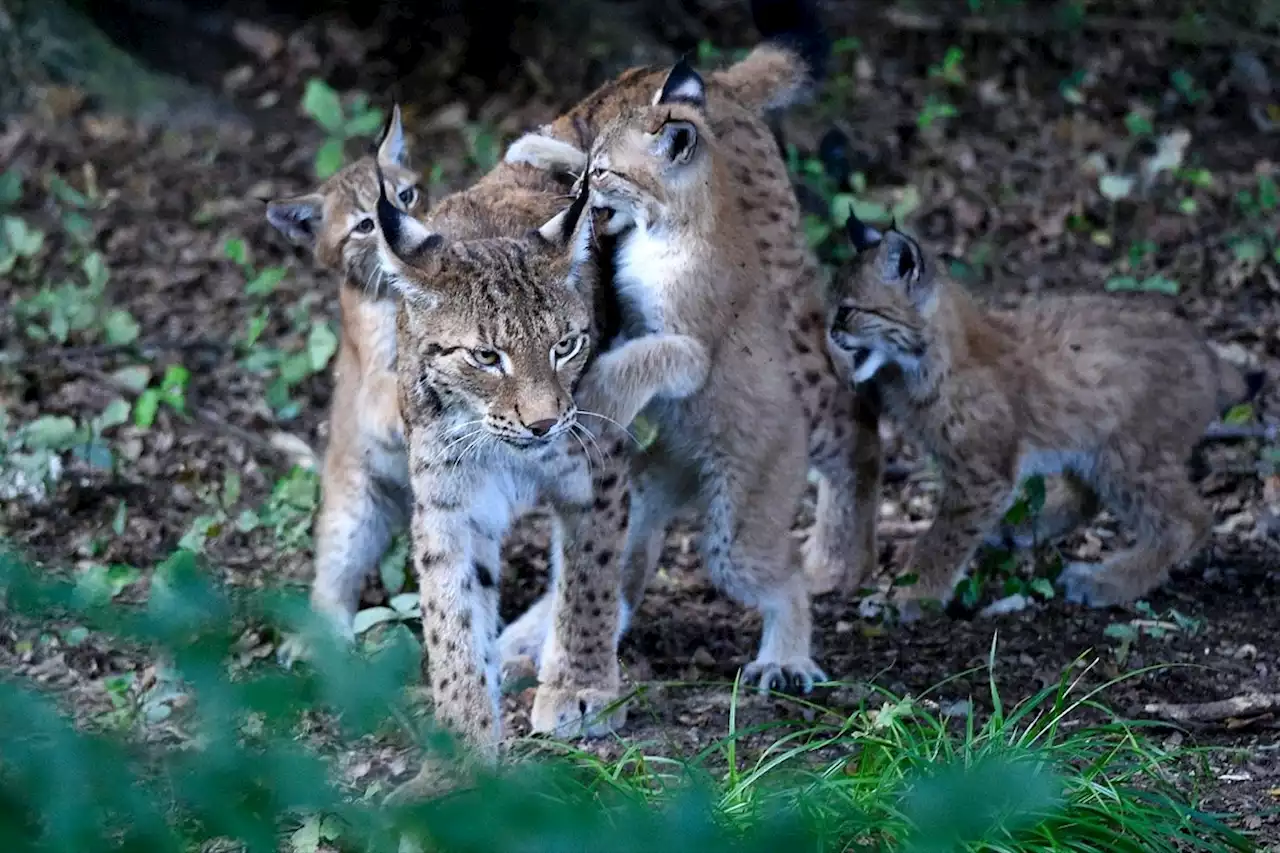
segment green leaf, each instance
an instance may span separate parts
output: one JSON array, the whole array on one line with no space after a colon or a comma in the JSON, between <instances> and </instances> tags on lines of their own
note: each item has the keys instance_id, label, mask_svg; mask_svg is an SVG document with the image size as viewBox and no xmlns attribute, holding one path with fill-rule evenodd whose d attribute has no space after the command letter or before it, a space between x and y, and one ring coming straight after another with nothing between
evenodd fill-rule
<instances>
[{"instance_id":1,"label":"green leaf","mask_svg":"<svg viewBox=\"0 0 1280 853\"><path fill-rule=\"evenodd\" d=\"M344 130L345 137L357 137L370 136L379 132L384 124L384 114L379 108L363 110L346 123Z\"/></svg>"},{"instance_id":2,"label":"green leaf","mask_svg":"<svg viewBox=\"0 0 1280 853\"><path fill-rule=\"evenodd\" d=\"M1236 259L1244 263L1256 263L1261 261L1266 255L1265 245L1259 240L1253 239L1243 239L1233 243L1233 249Z\"/></svg>"},{"instance_id":3,"label":"green leaf","mask_svg":"<svg viewBox=\"0 0 1280 853\"><path fill-rule=\"evenodd\" d=\"M109 279L109 270L101 253L97 252L92 252L87 255L82 263L82 268L88 284L89 289L95 293L100 293L105 287Z\"/></svg>"},{"instance_id":4,"label":"green leaf","mask_svg":"<svg viewBox=\"0 0 1280 853\"><path fill-rule=\"evenodd\" d=\"M140 326L127 309L114 309L108 313L104 319L104 330L108 344L123 345L134 342L139 334Z\"/></svg>"},{"instance_id":5,"label":"green leaf","mask_svg":"<svg viewBox=\"0 0 1280 853\"><path fill-rule=\"evenodd\" d=\"M256 344L269 321L270 315L270 311L267 307L263 309L250 318L244 342L244 347L252 347ZM252 366L248 369L253 370Z\"/></svg>"},{"instance_id":6,"label":"green leaf","mask_svg":"<svg viewBox=\"0 0 1280 853\"><path fill-rule=\"evenodd\" d=\"M409 540L404 536L397 536L379 561L379 575L384 587L390 595L396 595L402 591L405 585L408 560Z\"/></svg>"},{"instance_id":7,"label":"green leaf","mask_svg":"<svg viewBox=\"0 0 1280 853\"><path fill-rule=\"evenodd\" d=\"M93 236L93 224L91 220L78 211L69 211L62 216L62 226L64 231L81 244L86 244L90 242Z\"/></svg>"},{"instance_id":8,"label":"green leaf","mask_svg":"<svg viewBox=\"0 0 1280 853\"><path fill-rule=\"evenodd\" d=\"M91 440L74 448L73 453L76 457L81 459L94 468L105 471L111 471L114 465L114 456L109 446L100 440Z\"/></svg>"},{"instance_id":9,"label":"green leaf","mask_svg":"<svg viewBox=\"0 0 1280 853\"><path fill-rule=\"evenodd\" d=\"M184 393L190 379L190 371L180 364L174 364L167 367L161 382L161 389L166 392Z\"/></svg>"},{"instance_id":10,"label":"green leaf","mask_svg":"<svg viewBox=\"0 0 1280 853\"><path fill-rule=\"evenodd\" d=\"M280 365L280 378L288 388L299 383L312 374L310 353L308 352L290 354Z\"/></svg>"},{"instance_id":11,"label":"green leaf","mask_svg":"<svg viewBox=\"0 0 1280 853\"><path fill-rule=\"evenodd\" d=\"M316 153L314 166L317 178L324 181L339 171L343 165L345 156L343 139L337 138L330 138L323 143Z\"/></svg>"},{"instance_id":12,"label":"green leaf","mask_svg":"<svg viewBox=\"0 0 1280 853\"><path fill-rule=\"evenodd\" d=\"M388 607L372 607L357 612L352 623L352 629L355 635L363 634L376 625L397 620L402 617L396 611Z\"/></svg>"},{"instance_id":13,"label":"green leaf","mask_svg":"<svg viewBox=\"0 0 1280 853\"><path fill-rule=\"evenodd\" d=\"M327 322L317 322L312 326L308 339L307 348L311 370L315 372L320 372L326 367L338 348L338 338Z\"/></svg>"},{"instance_id":14,"label":"green leaf","mask_svg":"<svg viewBox=\"0 0 1280 853\"><path fill-rule=\"evenodd\" d=\"M303 110L327 131L332 134L339 134L343 130L344 116L340 98L336 91L320 78L312 78L307 83L302 102Z\"/></svg>"},{"instance_id":15,"label":"green leaf","mask_svg":"<svg viewBox=\"0 0 1280 853\"><path fill-rule=\"evenodd\" d=\"M49 189L55 196L60 201L78 208L84 208L89 206L89 198L64 180L61 176L54 174L49 177L48 181Z\"/></svg>"},{"instance_id":16,"label":"green leaf","mask_svg":"<svg viewBox=\"0 0 1280 853\"><path fill-rule=\"evenodd\" d=\"M10 169L0 174L0 206L12 205L21 199L23 190L23 180L21 174L15 169Z\"/></svg>"},{"instance_id":17,"label":"green leaf","mask_svg":"<svg viewBox=\"0 0 1280 853\"><path fill-rule=\"evenodd\" d=\"M1108 279L1105 285L1105 290L1109 292L1136 291L1139 287L1139 282L1134 276L1118 276Z\"/></svg>"},{"instance_id":18,"label":"green leaf","mask_svg":"<svg viewBox=\"0 0 1280 853\"><path fill-rule=\"evenodd\" d=\"M39 417L27 424L19 430L19 436L26 448L33 450L60 450L70 448L76 442L77 424L73 419L67 416L48 415Z\"/></svg>"},{"instance_id":19,"label":"green leaf","mask_svg":"<svg viewBox=\"0 0 1280 853\"><path fill-rule=\"evenodd\" d=\"M1231 407L1222 419L1226 424L1233 425L1243 425L1252 422L1254 418L1254 410L1251 403L1242 403Z\"/></svg>"},{"instance_id":20,"label":"green leaf","mask_svg":"<svg viewBox=\"0 0 1280 853\"><path fill-rule=\"evenodd\" d=\"M112 523L112 531L118 536L123 536L126 530L127 518L127 503L122 501L117 507Z\"/></svg>"},{"instance_id":21,"label":"green leaf","mask_svg":"<svg viewBox=\"0 0 1280 853\"><path fill-rule=\"evenodd\" d=\"M115 370L110 376L119 384L137 393L141 393L150 382L151 372L150 368L144 365L136 365Z\"/></svg>"},{"instance_id":22,"label":"green leaf","mask_svg":"<svg viewBox=\"0 0 1280 853\"><path fill-rule=\"evenodd\" d=\"M1177 295L1179 291L1179 286L1177 282L1162 275L1153 275L1143 280L1141 289L1148 292L1157 292L1169 295Z\"/></svg>"},{"instance_id":23,"label":"green leaf","mask_svg":"<svg viewBox=\"0 0 1280 853\"><path fill-rule=\"evenodd\" d=\"M100 565L90 566L79 574L76 581L75 593L78 599L86 604L103 604L115 598L127 587L135 582L142 576L138 569L125 565L116 564L109 567Z\"/></svg>"},{"instance_id":24,"label":"green leaf","mask_svg":"<svg viewBox=\"0 0 1280 853\"><path fill-rule=\"evenodd\" d=\"M239 266L246 266L248 263L248 251L246 242L241 238L236 237L227 239L224 245L224 252L229 259Z\"/></svg>"},{"instance_id":25,"label":"green leaf","mask_svg":"<svg viewBox=\"0 0 1280 853\"><path fill-rule=\"evenodd\" d=\"M131 409L129 402L121 398L117 398L108 404L96 420L99 432L128 422Z\"/></svg>"},{"instance_id":26,"label":"green leaf","mask_svg":"<svg viewBox=\"0 0 1280 853\"><path fill-rule=\"evenodd\" d=\"M285 276L286 272L285 268L278 266L272 266L259 271L246 285L246 294L253 296L267 295L273 292Z\"/></svg>"},{"instance_id":27,"label":"green leaf","mask_svg":"<svg viewBox=\"0 0 1280 853\"><path fill-rule=\"evenodd\" d=\"M290 837L290 845L294 853L315 853L319 849L321 830L321 817L317 815L309 815L302 824Z\"/></svg>"},{"instance_id":28,"label":"green leaf","mask_svg":"<svg viewBox=\"0 0 1280 853\"><path fill-rule=\"evenodd\" d=\"M135 404L133 413L135 426L145 429L149 428L154 422L159 408L161 397L158 389L148 388L140 395Z\"/></svg>"},{"instance_id":29,"label":"green leaf","mask_svg":"<svg viewBox=\"0 0 1280 853\"><path fill-rule=\"evenodd\" d=\"M1267 175L1263 175L1258 178L1258 203L1262 209L1269 212L1280 206L1280 187L1274 179Z\"/></svg>"},{"instance_id":30,"label":"green leaf","mask_svg":"<svg viewBox=\"0 0 1280 853\"><path fill-rule=\"evenodd\" d=\"M1056 591L1053 584L1049 579L1042 577L1036 577L1031 580L1029 585L1031 590L1046 600L1050 600L1055 597Z\"/></svg>"},{"instance_id":31,"label":"green leaf","mask_svg":"<svg viewBox=\"0 0 1280 853\"><path fill-rule=\"evenodd\" d=\"M417 611L420 606L421 600L419 593L402 593L391 597L388 603L393 610L400 614L408 615L413 614Z\"/></svg>"},{"instance_id":32,"label":"green leaf","mask_svg":"<svg viewBox=\"0 0 1280 853\"><path fill-rule=\"evenodd\" d=\"M1036 474L1030 477L1025 481L1024 488L1027 498L1028 509L1034 515L1038 515L1044 508L1046 496L1044 476Z\"/></svg>"},{"instance_id":33,"label":"green leaf","mask_svg":"<svg viewBox=\"0 0 1280 853\"><path fill-rule=\"evenodd\" d=\"M205 514L196 517L179 541L178 548L195 553L203 552L207 541L221 532L223 517L219 515Z\"/></svg>"},{"instance_id":34,"label":"green leaf","mask_svg":"<svg viewBox=\"0 0 1280 853\"><path fill-rule=\"evenodd\" d=\"M16 257L23 258L30 258L38 254L43 245L44 239L44 232L30 227L23 219L13 216L5 216L0 224L4 241Z\"/></svg>"}]
</instances>

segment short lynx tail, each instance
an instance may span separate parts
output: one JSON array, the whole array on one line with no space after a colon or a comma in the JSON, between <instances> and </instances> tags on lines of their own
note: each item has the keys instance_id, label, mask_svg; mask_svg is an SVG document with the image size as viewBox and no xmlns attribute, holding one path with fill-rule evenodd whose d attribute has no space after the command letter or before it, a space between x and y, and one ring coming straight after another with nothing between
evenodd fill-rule
<instances>
[{"instance_id":1,"label":"short lynx tail","mask_svg":"<svg viewBox=\"0 0 1280 853\"><path fill-rule=\"evenodd\" d=\"M832 46L813 0L751 0L752 18L765 41L739 62L715 75L718 81L726 85L745 106L758 112L782 109L804 100L824 77Z\"/></svg>"}]
</instances>

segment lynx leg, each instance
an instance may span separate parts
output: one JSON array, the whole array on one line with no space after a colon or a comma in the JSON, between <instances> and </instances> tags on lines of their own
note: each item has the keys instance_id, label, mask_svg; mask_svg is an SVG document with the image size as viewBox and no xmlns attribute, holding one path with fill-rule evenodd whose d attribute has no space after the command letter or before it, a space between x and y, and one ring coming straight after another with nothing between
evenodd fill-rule
<instances>
[{"instance_id":1,"label":"lynx leg","mask_svg":"<svg viewBox=\"0 0 1280 853\"><path fill-rule=\"evenodd\" d=\"M315 528L316 573L310 598L316 610L331 617L344 633L348 634L365 578L375 570L395 531L403 526L409 500L408 482L388 458L392 454L374 449L362 454L358 448L332 448L327 455L321 485L322 502Z\"/></svg>"},{"instance_id":2,"label":"lynx leg","mask_svg":"<svg viewBox=\"0 0 1280 853\"><path fill-rule=\"evenodd\" d=\"M1135 546L1112 556L1101 563L1076 562L1065 568L1059 580L1069 601L1091 607L1099 608L1128 603L1151 591L1165 581L1171 569L1197 551L1207 538L1212 526L1212 516L1188 481L1184 465L1171 461L1137 474L1120 466L1117 454L1100 463L1097 484L1103 500L1123 524L1131 526L1137 537Z\"/></svg>"},{"instance_id":3,"label":"lynx leg","mask_svg":"<svg viewBox=\"0 0 1280 853\"><path fill-rule=\"evenodd\" d=\"M627 452L613 429L603 431L612 445L592 472L589 489L579 496L561 495L556 502L567 532L563 568L553 579L549 630L540 656L539 683L531 715L532 730L562 736L600 736L618 729L625 721L625 708L609 709L620 697L621 681L616 649L621 632L621 553L628 526ZM585 456L577 459L585 466Z\"/></svg>"},{"instance_id":4,"label":"lynx leg","mask_svg":"<svg viewBox=\"0 0 1280 853\"><path fill-rule=\"evenodd\" d=\"M827 679L811 656L812 622L807 585L802 572L796 570L796 550L789 531L803 483L804 460L803 449L797 442L796 454L780 454L754 476L732 470L722 461L721 470L708 473L705 527L702 544L704 560L714 584L741 602L759 609L764 620L760 654L744 671L744 679L757 683L762 692L775 689L809 692L815 682Z\"/></svg>"},{"instance_id":5,"label":"lynx leg","mask_svg":"<svg viewBox=\"0 0 1280 853\"><path fill-rule=\"evenodd\" d=\"M930 600L937 601L944 607L950 602L956 585L965 575L969 562L989 529L998 522L1013 486L1007 479L991 476L971 476L963 479L946 477L935 520L915 543L905 574L916 576L915 584L893 588L891 596L903 621L914 621L922 615L921 603Z\"/></svg>"},{"instance_id":6,"label":"lynx leg","mask_svg":"<svg viewBox=\"0 0 1280 853\"><path fill-rule=\"evenodd\" d=\"M803 545L804 567L811 594L821 594L840 588L854 592L864 578L876 568L878 560L876 531L882 470L882 450L879 429L879 411L874 402L847 389L837 387L833 392L833 403L826 416L817 422L810 436L810 461L820 475L814 523Z\"/></svg>"},{"instance_id":7,"label":"lynx leg","mask_svg":"<svg viewBox=\"0 0 1280 853\"><path fill-rule=\"evenodd\" d=\"M645 452L633 457L631 467L631 514L623 560L623 631L629 624L630 618L641 605L645 591L657 568L670 520L697 494L697 479L693 472L682 468L659 437Z\"/></svg>"},{"instance_id":8,"label":"lynx leg","mask_svg":"<svg viewBox=\"0 0 1280 853\"><path fill-rule=\"evenodd\" d=\"M498 601L497 586L502 526L511 519L500 517L494 506L469 507L458 501L456 494L437 492L434 481L420 475L415 483L414 543L413 556L421 590L425 660L423 677L431 690L436 722L458 735L478 760L493 761L497 758L501 733L498 656L497 651ZM453 767L428 754L419 775L393 792L389 802L400 803L436 793L453 783Z\"/></svg>"},{"instance_id":9,"label":"lynx leg","mask_svg":"<svg viewBox=\"0 0 1280 853\"><path fill-rule=\"evenodd\" d=\"M988 534L985 541L988 546L1027 549L1039 544L1050 543L1069 534L1098 513L1100 504L1097 494L1089 484L1071 472L1065 472L1062 477L1046 478L1044 506L1036 516L1021 524L1013 526L1002 524Z\"/></svg>"}]
</instances>

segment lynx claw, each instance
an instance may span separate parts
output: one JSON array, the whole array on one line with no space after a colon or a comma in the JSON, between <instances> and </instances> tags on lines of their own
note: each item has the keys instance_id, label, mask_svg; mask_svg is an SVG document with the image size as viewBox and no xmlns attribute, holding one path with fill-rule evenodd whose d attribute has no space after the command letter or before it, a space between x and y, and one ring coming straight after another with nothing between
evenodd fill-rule
<instances>
[{"instance_id":1,"label":"lynx claw","mask_svg":"<svg viewBox=\"0 0 1280 853\"><path fill-rule=\"evenodd\" d=\"M543 684L536 691L531 717L531 729L536 733L549 735L562 739L585 737L590 738L602 737L616 732L626 723L626 703L619 703L618 691L595 688L553 687Z\"/></svg>"},{"instance_id":2,"label":"lynx claw","mask_svg":"<svg viewBox=\"0 0 1280 853\"><path fill-rule=\"evenodd\" d=\"M828 677L810 658L785 661L766 661L756 660L744 668L742 679L744 683L756 684L760 694L766 694L773 691L795 695L806 695L812 692L815 683L826 681Z\"/></svg>"}]
</instances>

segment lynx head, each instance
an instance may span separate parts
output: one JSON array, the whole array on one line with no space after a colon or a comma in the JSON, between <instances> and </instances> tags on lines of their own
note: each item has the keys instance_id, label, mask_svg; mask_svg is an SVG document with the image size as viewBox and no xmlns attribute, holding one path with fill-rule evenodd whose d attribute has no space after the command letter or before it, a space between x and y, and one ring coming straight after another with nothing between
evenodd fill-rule
<instances>
[{"instance_id":1,"label":"lynx head","mask_svg":"<svg viewBox=\"0 0 1280 853\"><path fill-rule=\"evenodd\" d=\"M377 174L380 170L393 203L404 212L412 213L420 207L419 175L409 168L400 110L396 104L374 153L349 164L310 193L270 202L267 209L267 221L293 243L311 249L321 266L340 270L373 295L383 295L379 273L376 207L380 193Z\"/></svg>"},{"instance_id":2,"label":"lynx head","mask_svg":"<svg viewBox=\"0 0 1280 853\"><path fill-rule=\"evenodd\" d=\"M384 192L377 205L380 260L389 288L399 297L397 344L404 414L409 424L445 411L451 419L482 426L484 436L520 448L550 442L575 426L577 413L572 394L592 350L594 265L574 257L590 257L585 247L590 238L589 217L583 216L589 194L585 190L561 213L523 237L449 241L394 206Z\"/></svg>"},{"instance_id":3,"label":"lynx head","mask_svg":"<svg viewBox=\"0 0 1280 853\"><path fill-rule=\"evenodd\" d=\"M634 223L645 229L664 223L703 223L715 213L711 205L715 142L706 113L706 91L703 79L683 60L672 69L650 105L622 112L603 129L591 149L588 168L593 190L592 206L614 211L606 226L607 233L617 233Z\"/></svg>"},{"instance_id":4,"label":"lynx head","mask_svg":"<svg viewBox=\"0 0 1280 853\"><path fill-rule=\"evenodd\" d=\"M829 350L853 383L869 381L884 365L896 364L909 374L916 369L926 350L926 327L936 305L935 270L916 241L893 226L883 233L850 215L846 228L857 255L850 266L838 274L829 298L830 322L828 328Z\"/></svg>"}]
</instances>

